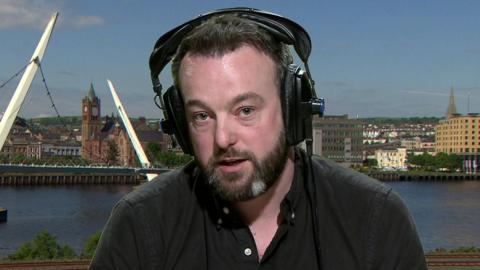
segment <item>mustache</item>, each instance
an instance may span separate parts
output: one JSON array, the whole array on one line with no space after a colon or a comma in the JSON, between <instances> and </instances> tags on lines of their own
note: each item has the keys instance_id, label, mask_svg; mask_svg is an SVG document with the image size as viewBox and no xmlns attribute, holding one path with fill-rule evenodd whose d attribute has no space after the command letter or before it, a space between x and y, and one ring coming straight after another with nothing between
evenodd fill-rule
<instances>
[{"instance_id":1,"label":"mustache","mask_svg":"<svg viewBox=\"0 0 480 270\"><path fill-rule=\"evenodd\" d=\"M243 151L237 150L231 147L227 149L213 155L210 159L209 164L216 164L220 162L225 159L232 158L239 159L252 160L256 159L252 152L248 151Z\"/></svg>"}]
</instances>

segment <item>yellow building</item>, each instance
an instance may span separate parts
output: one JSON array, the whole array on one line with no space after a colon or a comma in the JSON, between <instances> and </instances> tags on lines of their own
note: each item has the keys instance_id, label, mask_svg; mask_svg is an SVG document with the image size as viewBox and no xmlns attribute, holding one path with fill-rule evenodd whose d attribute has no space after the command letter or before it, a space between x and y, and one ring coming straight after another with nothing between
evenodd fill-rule
<instances>
[{"instance_id":1,"label":"yellow building","mask_svg":"<svg viewBox=\"0 0 480 270\"><path fill-rule=\"evenodd\" d=\"M437 153L441 152L450 154L469 155L475 154L476 156L480 151L480 114L469 114L465 116L458 115L454 116L449 119L441 120L435 129L436 133L435 137L436 139L436 145L435 150Z\"/></svg>"},{"instance_id":2,"label":"yellow building","mask_svg":"<svg viewBox=\"0 0 480 270\"><path fill-rule=\"evenodd\" d=\"M457 113L454 101L453 93L453 89L451 90L449 106L444 120L441 120L435 128L435 152L440 153L455 154L463 156L464 162L464 168L466 172L477 172L477 165L479 164L480 140L480 114L476 113L470 113L466 115L462 115Z\"/></svg>"}]
</instances>

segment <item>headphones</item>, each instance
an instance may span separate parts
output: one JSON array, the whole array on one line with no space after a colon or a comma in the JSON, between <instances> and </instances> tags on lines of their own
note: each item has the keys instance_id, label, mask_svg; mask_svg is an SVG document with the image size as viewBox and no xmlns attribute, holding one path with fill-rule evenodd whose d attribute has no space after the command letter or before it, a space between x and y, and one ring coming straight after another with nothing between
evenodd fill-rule
<instances>
[{"instance_id":1,"label":"headphones","mask_svg":"<svg viewBox=\"0 0 480 270\"><path fill-rule=\"evenodd\" d=\"M307 153L311 155L312 141L312 116L316 114L322 117L325 107L324 98L317 98L308 65L308 60L311 50L311 41L307 32L298 24L286 18L276 14L252 8L239 7L235 8L221 9L204 14L178 26L161 36L157 41L149 60L153 89L156 94L154 100L156 105L163 111L165 119L161 121L162 131L167 134L174 135L184 153L194 155L189 135L188 126L184 109L184 103L180 91L174 86L170 86L162 97L162 86L159 79L159 74L172 59L183 39L195 28L211 17L229 14L249 20L281 42L287 45L292 45L305 67L305 71L295 64L290 64L287 69L281 87L281 97L282 111L286 138L288 145L295 145L306 139Z\"/></svg>"}]
</instances>

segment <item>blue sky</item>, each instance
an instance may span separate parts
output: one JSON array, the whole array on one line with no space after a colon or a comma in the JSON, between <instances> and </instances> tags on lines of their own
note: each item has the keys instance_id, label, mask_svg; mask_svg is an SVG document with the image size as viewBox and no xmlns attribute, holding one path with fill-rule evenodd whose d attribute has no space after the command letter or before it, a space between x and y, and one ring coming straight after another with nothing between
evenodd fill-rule
<instances>
[{"instance_id":1,"label":"blue sky","mask_svg":"<svg viewBox=\"0 0 480 270\"><path fill-rule=\"evenodd\" d=\"M201 13L219 8L245 6L268 10L288 17L303 25L311 35L313 47L310 63L318 94L326 99L327 114L348 114L352 117L386 116L390 117L443 116L446 110L450 88L454 86L459 113L467 113L468 103L471 112L480 112L480 0L335 1L275 1L271 0L233 1L206 0L202 1L135 1L131 0L81 1L52 0L46 1L0 0L0 83L5 81L28 62L52 13L58 10L60 14L42 64L48 84L61 115L79 115L81 98L85 95L91 81L102 103L102 115L114 113L113 102L106 82L107 78L112 80L130 116L161 117L161 113L154 105L148 70L148 58L156 41L163 33ZM55 115L38 74L19 114L24 117ZM0 111L4 111L19 79L0 89ZM166 70L160 75L165 85L170 85L170 71Z\"/></svg>"}]
</instances>

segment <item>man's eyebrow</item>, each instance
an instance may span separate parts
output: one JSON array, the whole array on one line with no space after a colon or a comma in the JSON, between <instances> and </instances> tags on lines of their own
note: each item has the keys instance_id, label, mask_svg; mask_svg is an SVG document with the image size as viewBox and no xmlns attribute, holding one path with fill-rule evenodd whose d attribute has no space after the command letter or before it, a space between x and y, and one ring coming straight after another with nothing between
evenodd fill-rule
<instances>
[{"instance_id":1,"label":"man's eyebrow","mask_svg":"<svg viewBox=\"0 0 480 270\"><path fill-rule=\"evenodd\" d=\"M253 99L261 103L262 105L265 101L264 98L257 94L253 92L246 92L248 93L241 94L237 96L227 104L230 107L241 102L249 99ZM189 107L196 106L205 108L209 108L209 106L204 102L200 100L196 99L191 99L193 100L188 100L185 104L186 109L187 108Z\"/></svg>"},{"instance_id":2,"label":"man's eyebrow","mask_svg":"<svg viewBox=\"0 0 480 270\"><path fill-rule=\"evenodd\" d=\"M197 99L192 99L194 100L188 100L185 105L185 107L197 106L199 107L208 108L208 105L202 101Z\"/></svg>"},{"instance_id":3,"label":"man's eyebrow","mask_svg":"<svg viewBox=\"0 0 480 270\"><path fill-rule=\"evenodd\" d=\"M265 101L264 98L257 94L253 92L248 92L237 96L231 101L228 103L229 107L230 107L243 101L250 99L252 99L261 103L262 105Z\"/></svg>"}]
</instances>

